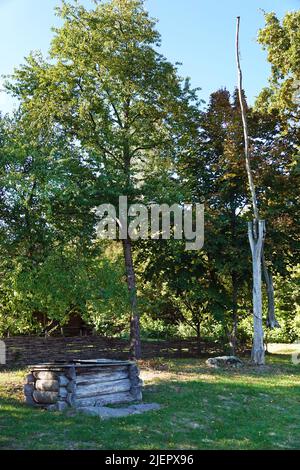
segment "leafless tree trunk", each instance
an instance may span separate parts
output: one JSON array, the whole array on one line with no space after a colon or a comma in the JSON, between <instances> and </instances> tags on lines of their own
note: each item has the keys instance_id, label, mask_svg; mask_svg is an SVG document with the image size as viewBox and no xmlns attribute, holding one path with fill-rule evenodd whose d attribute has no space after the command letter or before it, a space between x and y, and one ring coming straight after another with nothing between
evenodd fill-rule
<instances>
[{"instance_id":1,"label":"leafless tree trunk","mask_svg":"<svg viewBox=\"0 0 300 470\"><path fill-rule=\"evenodd\" d=\"M244 135L245 147L245 160L249 186L251 194L254 217L254 221L249 223L248 232L252 255L253 279L253 322L254 328L252 354L252 361L258 365L263 365L265 361L264 341L264 337L262 317L262 296L261 263L263 246L265 234L265 222L259 219L259 215L255 188L250 161L250 153L249 138L247 120L242 91L243 90L242 77L242 72L240 62L239 32L240 30L240 17L237 17L236 48L236 54L238 73L238 87Z\"/></svg>"},{"instance_id":2,"label":"leafless tree trunk","mask_svg":"<svg viewBox=\"0 0 300 470\"><path fill-rule=\"evenodd\" d=\"M261 277L261 259L265 233L265 222L259 219L258 224L258 228L255 221L248 224L248 234L252 255L253 279L253 321L254 329L252 353L251 357L253 362L258 365L263 365L265 361L264 341L264 337L262 315L262 300Z\"/></svg>"}]
</instances>

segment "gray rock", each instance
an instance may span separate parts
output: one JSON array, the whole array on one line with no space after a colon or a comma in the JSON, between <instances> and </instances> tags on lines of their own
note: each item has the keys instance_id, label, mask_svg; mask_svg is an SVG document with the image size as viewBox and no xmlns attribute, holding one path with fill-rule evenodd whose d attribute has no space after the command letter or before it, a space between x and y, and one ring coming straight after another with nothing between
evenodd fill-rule
<instances>
[{"instance_id":1,"label":"gray rock","mask_svg":"<svg viewBox=\"0 0 300 470\"><path fill-rule=\"evenodd\" d=\"M150 404L144 404L132 405L127 407L121 408L110 408L105 406L83 407L79 408L79 411L85 414L92 416L97 416L103 419L117 418L126 417L131 415L140 414L150 411L154 411L160 409L160 405L155 403Z\"/></svg>"},{"instance_id":2,"label":"gray rock","mask_svg":"<svg viewBox=\"0 0 300 470\"><path fill-rule=\"evenodd\" d=\"M206 363L209 367L216 368L228 367L235 368L239 368L244 366L243 362L238 358L234 356L221 356L219 357L209 358L206 362Z\"/></svg>"},{"instance_id":3,"label":"gray rock","mask_svg":"<svg viewBox=\"0 0 300 470\"><path fill-rule=\"evenodd\" d=\"M158 410L162 407L158 404L156 403L152 403L150 404L143 404L131 405L131 406L127 408L134 410L134 414L140 414L145 412Z\"/></svg>"}]
</instances>

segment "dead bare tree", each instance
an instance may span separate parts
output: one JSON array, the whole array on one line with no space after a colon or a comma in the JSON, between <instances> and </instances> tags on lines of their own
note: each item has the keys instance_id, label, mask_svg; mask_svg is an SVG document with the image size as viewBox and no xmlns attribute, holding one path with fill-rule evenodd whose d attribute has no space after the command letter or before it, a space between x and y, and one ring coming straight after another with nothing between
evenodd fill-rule
<instances>
[{"instance_id":1,"label":"dead bare tree","mask_svg":"<svg viewBox=\"0 0 300 470\"><path fill-rule=\"evenodd\" d=\"M259 214L256 193L250 161L250 147L247 118L243 97L243 79L240 61L240 47L239 43L240 29L240 17L237 17L236 44L236 56L238 72L238 88L240 105L243 125L245 149L245 160L249 187L251 194L253 212L254 216L254 220L248 223L248 235L252 256L253 284L253 324L254 328L252 354L252 361L257 365L263 365L265 362L264 337L262 311L262 261L263 247L265 235L265 221L259 219Z\"/></svg>"}]
</instances>

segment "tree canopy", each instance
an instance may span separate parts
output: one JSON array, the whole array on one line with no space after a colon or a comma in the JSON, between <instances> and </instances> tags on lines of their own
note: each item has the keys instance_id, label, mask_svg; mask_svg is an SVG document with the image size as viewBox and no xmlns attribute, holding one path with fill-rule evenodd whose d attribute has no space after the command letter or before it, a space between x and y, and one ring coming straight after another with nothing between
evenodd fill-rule
<instances>
[{"instance_id":1,"label":"tree canopy","mask_svg":"<svg viewBox=\"0 0 300 470\"><path fill-rule=\"evenodd\" d=\"M63 1L57 11L63 26L56 28L47 59L39 52L30 54L6 84L7 90L19 99L20 105L14 116L0 116L0 334L43 332L39 318L46 317L48 330L66 324L73 314L79 314L98 334L131 336L131 353L137 359L140 355L140 323L142 336L193 335L201 342L206 336L222 342L233 352L250 339L252 332L249 321L251 309L251 257L246 234L246 223L252 219L244 159L244 143L240 104L237 90L220 89L212 93L207 104L202 102L188 80L181 78L178 69L159 52L160 35L142 0L113 0L106 2L96 2L94 9L88 9L76 2ZM273 13L266 14L266 24L259 34L258 40L267 51L272 68L269 87L262 91L254 107L248 104L246 94L242 96L249 127L252 166L260 215L267 220L268 236L264 245L268 267L274 278L276 310L282 329L267 336L293 341L299 329L298 292L295 288L299 264L299 193L298 189L299 121L298 80L300 88L300 12L294 12L279 21ZM128 197L128 203L166 204L205 203L205 244L201 251L188 252L180 240L133 240L128 237L118 241L96 240L97 213L93 210L103 203L117 206L120 195Z\"/></svg>"}]
</instances>

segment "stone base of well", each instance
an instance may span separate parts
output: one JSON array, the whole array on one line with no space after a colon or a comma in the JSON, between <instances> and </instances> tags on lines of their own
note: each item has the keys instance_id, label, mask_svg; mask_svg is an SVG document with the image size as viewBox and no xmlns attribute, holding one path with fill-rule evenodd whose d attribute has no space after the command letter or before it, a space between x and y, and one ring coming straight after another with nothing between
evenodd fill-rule
<instances>
[{"instance_id":1,"label":"stone base of well","mask_svg":"<svg viewBox=\"0 0 300 470\"><path fill-rule=\"evenodd\" d=\"M122 361L102 359L87 361L58 362L31 366L30 373L26 378L26 383L24 387L25 400L28 405L61 411L70 407L78 408L126 403L142 400L142 382L139 377L139 369L133 361Z\"/></svg>"}]
</instances>

